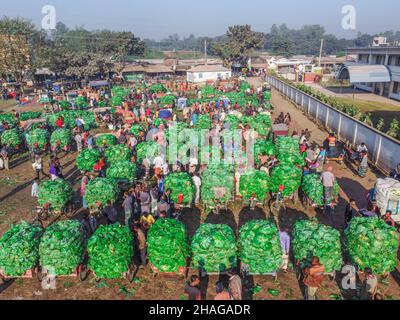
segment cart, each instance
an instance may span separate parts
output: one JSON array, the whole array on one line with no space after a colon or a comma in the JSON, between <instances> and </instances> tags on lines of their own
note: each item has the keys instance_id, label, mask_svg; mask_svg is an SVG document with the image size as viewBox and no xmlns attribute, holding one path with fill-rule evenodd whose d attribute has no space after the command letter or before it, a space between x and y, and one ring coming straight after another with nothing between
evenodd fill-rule
<instances>
[{"instance_id":1,"label":"cart","mask_svg":"<svg viewBox=\"0 0 400 320\"><path fill-rule=\"evenodd\" d=\"M234 197L233 193L230 198L224 200L220 200L224 198L226 193L226 189L223 187L214 187L214 198L215 200L213 204L209 204L205 203L204 206L204 211L207 212L213 212L218 215L219 214L221 209L227 211L228 209L229 204L234 202Z\"/></svg>"},{"instance_id":2,"label":"cart","mask_svg":"<svg viewBox=\"0 0 400 320\"><path fill-rule=\"evenodd\" d=\"M288 126L285 124L275 124L272 126L272 130L275 140L277 137L284 136L288 136L289 130Z\"/></svg>"},{"instance_id":3,"label":"cart","mask_svg":"<svg viewBox=\"0 0 400 320\"><path fill-rule=\"evenodd\" d=\"M152 274L153 272L153 277L164 276L162 277L172 278L176 278L177 276L181 278L182 277L186 280L188 276L190 269L190 268L186 266L185 267L181 267L176 271L178 272L163 272L158 270L154 265L149 262L149 264Z\"/></svg>"},{"instance_id":4,"label":"cart","mask_svg":"<svg viewBox=\"0 0 400 320\"><path fill-rule=\"evenodd\" d=\"M249 265L242 262L240 262L240 272L242 275L244 277L257 275L264 276L270 276L274 278L274 282L278 280L278 270L273 272L267 273L257 273L251 272L250 267Z\"/></svg>"},{"instance_id":5,"label":"cart","mask_svg":"<svg viewBox=\"0 0 400 320\"><path fill-rule=\"evenodd\" d=\"M128 267L128 270L125 272L121 274L121 279L127 279L130 283L133 282L134 279L136 274L137 274L138 268L135 268L135 267L132 261L131 263ZM94 273L93 274L97 283L104 279L97 277L96 273L93 271L89 269L88 270L88 276L90 273Z\"/></svg>"}]
</instances>

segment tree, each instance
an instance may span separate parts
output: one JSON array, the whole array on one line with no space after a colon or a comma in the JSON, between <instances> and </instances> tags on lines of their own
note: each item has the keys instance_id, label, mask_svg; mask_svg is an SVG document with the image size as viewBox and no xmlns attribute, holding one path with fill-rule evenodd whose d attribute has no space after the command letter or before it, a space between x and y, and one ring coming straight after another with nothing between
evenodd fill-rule
<instances>
[{"instance_id":1,"label":"tree","mask_svg":"<svg viewBox=\"0 0 400 320\"><path fill-rule=\"evenodd\" d=\"M234 63L238 63L242 65L247 65L247 61L251 56L255 49L262 48L265 42L265 36L263 33L257 32L252 31L250 25L236 25L229 28L226 35L227 39L223 41L216 43L213 48L217 55L221 57L226 65L230 66Z\"/></svg>"},{"instance_id":2,"label":"tree","mask_svg":"<svg viewBox=\"0 0 400 320\"><path fill-rule=\"evenodd\" d=\"M385 126L385 122L383 118L379 118L378 122L376 126L376 129L380 131L382 131L382 130Z\"/></svg>"},{"instance_id":3,"label":"tree","mask_svg":"<svg viewBox=\"0 0 400 320\"><path fill-rule=\"evenodd\" d=\"M393 119L393 121L391 122L389 130L387 131L387 135L391 136L391 137L395 138L399 137L400 133L400 129L399 122L397 119Z\"/></svg>"}]
</instances>

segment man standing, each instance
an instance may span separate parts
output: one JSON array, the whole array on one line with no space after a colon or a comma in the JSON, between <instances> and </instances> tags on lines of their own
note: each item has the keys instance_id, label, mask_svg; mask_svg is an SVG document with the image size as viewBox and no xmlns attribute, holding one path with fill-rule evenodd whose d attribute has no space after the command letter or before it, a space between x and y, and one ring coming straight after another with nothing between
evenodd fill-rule
<instances>
[{"instance_id":1,"label":"man standing","mask_svg":"<svg viewBox=\"0 0 400 320\"><path fill-rule=\"evenodd\" d=\"M344 227L347 228L351 221L357 214L357 208L356 203L354 199L350 199L349 203L346 207L345 211L344 220L345 220Z\"/></svg>"},{"instance_id":2,"label":"man standing","mask_svg":"<svg viewBox=\"0 0 400 320\"><path fill-rule=\"evenodd\" d=\"M199 173L194 173L192 179L196 189L195 202L196 205L200 203L200 194L201 180L198 174Z\"/></svg>"},{"instance_id":3,"label":"man standing","mask_svg":"<svg viewBox=\"0 0 400 320\"><path fill-rule=\"evenodd\" d=\"M186 283L184 291L187 295L188 293L188 300L201 300L201 292L199 288L200 284L200 279L197 275L193 275L189 278L191 279Z\"/></svg>"},{"instance_id":4,"label":"man standing","mask_svg":"<svg viewBox=\"0 0 400 320\"><path fill-rule=\"evenodd\" d=\"M75 139L74 137L77 147L77 152L81 152L82 148L82 136L79 132L75 135Z\"/></svg>"},{"instance_id":5,"label":"man standing","mask_svg":"<svg viewBox=\"0 0 400 320\"><path fill-rule=\"evenodd\" d=\"M110 200L107 200L107 202L106 206L102 211L103 215L105 216L107 220L107 224L113 224L118 221L117 220L118 214L116 210L112 205Z\"/></svg>"},{"instance_id":6,"label":"man standing","mask_svg":"<svg viewBox=\"0 0 400 320\"><path fill-rule=\"evenodd\" d=\"M233 300L242 300L242 281L239 275L238 276L235 272L231 271L232 272L228 272L229 280L229 284L228 286L232 301Z\"/></svg>"},{"instance_id":7,"label":"man standing","mask_svg":"<svg viewBox=\"0 0 400 320\"><path fill-rule=\"evenodd\" d=\"M4 145L1 149L0 154L2 161L3 162L0 168L1 169L5 168L8 172L9 168L9 156L8 149L7 145Z\"/></svg>"},{"instance_id":8,"label":"man standing","mask_svg":"<svg viewBox=\"0 0 400 320\"><path fill-rule=\"evenodd\" d=\"M316 300L316 294L317 290L321 287L323 279L324 267L320 262L319 258L317 257L313 257L311 263L311 267L305 269L304 271L305 275L304 284L307 288L307 300Z\"/></svg>"},{"instance_id":9,"label":"man standing","mask_svg":"<svg viewBox=\"0 0 400 320\"><path fill-rule=\"evenodd\" d=\"M377 292L378 286L378 281L377 277L373 274L371 269L367 267L367 268L364 269L365 278L362 287L361 296L361 300L374 300Z\"/></svg>"},{"instance_id":10,"label":"man standing","mask_svg":"<svg viewBox=\"0 0 400 320\"><path fill-rule=\"evenodd\" d=\"M132 198L129 192L125 191L124 194L124 199L122 205L124 207L125 217L125 225L128 226L129 226L130 219L132 214Z\"/></svg>"},{"instance_id":11,"label":"man standing","mask_svg":"<svg viewBox=\"0 0 400 320\"><path fill-rule=\"evenodd\" d=\"M290 244L291 240L289 235L288 233L288 229L285 227L279 232L280 240L282 251L282 255L283 263L281 268L285 274L287 272L289 260Z\"/></svg>"},{"instance_id":12,"label":"man standing","mask_svg":"<svg viewBox=\"0 0 400 320\"><path fill-rule=\"evenodd\" d=\"M322 173L320 178L323 184L324 189L324 193L325 205L330 205L330 203L333 199L333 187L336 179L333 173L333 168L332 166L328 166L327 170Z\"/></svg>"},{"instance_id":13,"label":"man standing","mask_svg":"<svg viewBox=\"0 0 400 320\"><path fill-rule=\"evenodd\" d=\"M133 230L136 237L136 240L138 248L140 253L141 264L144 268L145 267L147 266L146 251L146 246L147 248L146 241L146 237L143 231L141 230L140 225L141 224L134 224Z\"/></svg>"},{"instance_id":14,"label":"man standing","mask_svg":"<svg viewBox=\"0 0 400 320\"><path fill-rule=\"evenodd\" d=\"M85 171L84 176L82 178L81 184L80 191L82 198L82 204L84 209L86 209L88 207L87 204L85 197L85 189L87 185L89 182L89 171Z\"/></svg>"}]
</instances>

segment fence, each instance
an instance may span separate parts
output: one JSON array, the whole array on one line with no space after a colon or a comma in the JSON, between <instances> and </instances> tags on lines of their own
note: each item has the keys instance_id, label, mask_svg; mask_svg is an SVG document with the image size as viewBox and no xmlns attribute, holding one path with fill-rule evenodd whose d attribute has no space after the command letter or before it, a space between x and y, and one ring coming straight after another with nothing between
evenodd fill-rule
<instances>
[{"instance_id":1,"label":"fence","mask_svg":"<svg viewBox=\"0 0 400 320\"><path fill-rule=\"evenodd\" d=\"M368 147L370 154L370 160L379 168L389 173L400 161L400 142L359 121L303 92L292 86L274 77L268 75L265 80L273 87L297 104L300 109L324 125L327 130L336 134L339 139L348 141L354 146L364 142Z\"/></svg>"}]
</instances>

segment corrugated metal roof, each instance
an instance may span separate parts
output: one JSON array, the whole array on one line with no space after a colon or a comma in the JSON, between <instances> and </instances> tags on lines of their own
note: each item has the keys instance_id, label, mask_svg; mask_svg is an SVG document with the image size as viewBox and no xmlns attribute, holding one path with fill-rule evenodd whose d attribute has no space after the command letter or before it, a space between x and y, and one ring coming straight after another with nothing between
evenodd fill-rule
<instances>
[{"instance_id":1,"label":"corrugated metal roof","mask_svg":"<svg viewBox=\"0 0 400 320\"><path fill-rule=\"evenodd\" d=\"M389 70L386 66L382 65L355 64L347 64L339 71L339 79L349 79L351 83L363 83L386 82L391 82L391 76Z\"/></svg>"}]
</instances>

